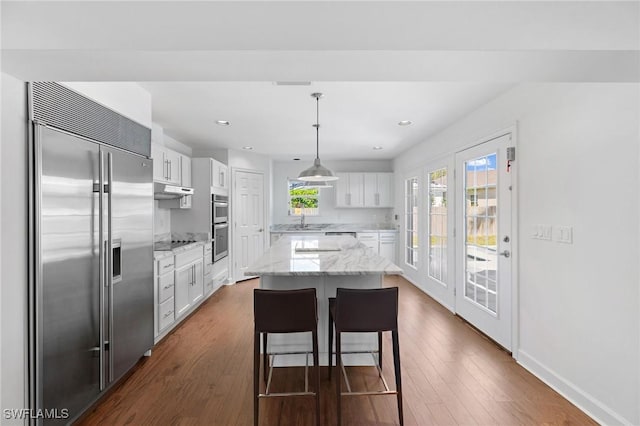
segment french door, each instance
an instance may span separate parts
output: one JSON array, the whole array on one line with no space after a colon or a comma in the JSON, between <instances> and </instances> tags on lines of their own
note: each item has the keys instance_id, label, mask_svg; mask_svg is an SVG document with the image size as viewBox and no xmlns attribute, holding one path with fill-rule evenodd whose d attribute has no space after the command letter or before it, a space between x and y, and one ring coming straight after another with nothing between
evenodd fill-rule
<instances>
[{"instance_id":1,"label":"french door","mask_svg":"<svg viewBox=\"0 0 640 426\"><path fill-rule=\"evenodd\" d=\"M456 190L458 205L456 209L456 251L457 255L455 292L456 312L509 351L512 346L512 246L512 177L507 160L506 152L511 140L511 134L506 134L456 154Z\"/></svg>"}]
</instances>

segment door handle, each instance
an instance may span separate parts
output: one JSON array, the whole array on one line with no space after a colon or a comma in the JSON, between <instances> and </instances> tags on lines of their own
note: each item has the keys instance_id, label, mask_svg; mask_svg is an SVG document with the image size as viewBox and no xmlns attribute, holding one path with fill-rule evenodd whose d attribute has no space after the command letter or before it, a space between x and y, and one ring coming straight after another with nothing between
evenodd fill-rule
<instances>
[{"instance_id":1,"label":"door handle","mask_svg":"<svg viewBox=\"0 0 640 426\"><path fill-rule=\"evenodd\" d=\"M512 255L511 254L509 250L504 250L504 251L499 253L499 255L506 257L504 258L508 258Z\"/></svg>"}]
</instances>

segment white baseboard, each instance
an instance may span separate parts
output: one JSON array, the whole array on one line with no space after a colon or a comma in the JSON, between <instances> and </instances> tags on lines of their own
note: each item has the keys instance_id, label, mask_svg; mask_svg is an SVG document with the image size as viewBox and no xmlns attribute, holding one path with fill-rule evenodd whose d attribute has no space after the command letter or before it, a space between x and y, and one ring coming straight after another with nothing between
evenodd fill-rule
<instances>
[{"instance_id":1,"label":"white baseboard","mask_svg":"<svg viewBox=\"0 0 640 426\"><path fill-rule=\"evenodd\" d=\"M519 350L518 353L517 363L526 369L583 411L598 423L604 425L631 425L632 423L601 402L591 395L585 392L575 385L538 361L523 350Z\"/></svg>"},{"instance_id":2,"label":"white baseboard","mask_svg":"<svg viewBox=\"0 0 640 426\"><path fill-rule=\"evenodd\" d=\"M453 307L446 303L441 299L437 296L433 294L416 282L408 276L402 273L402 277L408 281L417 288L426 294L444 307L448 310L453 313L455 313Z\"/></svg>"}]
</instances>

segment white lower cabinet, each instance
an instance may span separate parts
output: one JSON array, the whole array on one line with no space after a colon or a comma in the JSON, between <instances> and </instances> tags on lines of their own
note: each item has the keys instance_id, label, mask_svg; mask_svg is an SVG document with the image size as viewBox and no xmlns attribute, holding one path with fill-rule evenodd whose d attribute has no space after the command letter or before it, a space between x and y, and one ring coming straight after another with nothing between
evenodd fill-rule
<instances>
[{"instance_id":1,"label":"white lower cabinet","mask_svg":"<svg viewBox=\"0 0 640 426\"><path fill-rule=\"evenodd\" d=\"M379 232L379 255L390 260L395 263L396 261L396 240L397 234L394 232Z\"/></svg>"},{"instance_id":2,"label":"white lower cabinet","mask_svg":"<svg viewBox=\"0 0 640 426\"><path fill-rule=\"evenodd\" d=\"M192 281L191 285L189 289L189 295L190 303L194 304L200 301L204 296L204 284L203 265L203 261L204 260L200 259L193 264L193 268Z\"/></svg>"},{"instance_id":3,"label":"white lower cabinet","mask_svg":"<svg viewBox=\"0 0 640 426\"><path fill-rule=\"evenodd\" d=\"M155 270L155 278L156 288L155 292L156 296L155 307L155 335L156 337L174 323L175 319L174 292L175 288L174 261L174 256L170 256L156 261Z\"/></svg>"},{"instance_id":4,"label":"white lower cabinet","mask_svg":"<svg viewBox=\"0 0 640 426\"><path fill-rule=\"evenodd\" d=\"M382 257L386 258L395 263L396 257L396 246L397 232L359 232L357 235L358 240L374 252Z\"/></svg>"},{"instance_id":5,"label":"white lower cabinet","mask_svg":"<svg viewBox=\"0 0 640 426\"><path fill-rule=\"evenodd\" d=\"M169 326L174 323L175 319L175 312L174 297L170 297L170 298L161 303L160 303L158 311L158 331L161 332L165 330Z\"/></svg>"},{"instance_id":6,"label":"white lower cabinet","mask_svg":"<svg viewBox=\"0 0 640 426\"><path fill-rule=\"evenodd\" d=\"M203 298L204 291L203 261L201 257L200 259L181 267L177 268L175 273L176 289L176 313L178 317L181 316L189 310L189 308Z\"/></svg>"},{"instance_id":7,"label":"white lower cabinet","mask_svg":"<svg viewBox=\"0 0 640 426\"><path fill-rule=\"evenodd\" d=\"M189 309L190 305L189 289L191 286L191 275L193 271L192 265L187 265L175 270L175 303L176 317L179 317L185 313Z\"/></svg>"},{"instance_id":8,"label":"white lower cabinet","mask_svg":"<svg viewBox=\"0 0 640 426\"><path fill-rule=\"evenodd\" d=\"M366 232L364 233L357 233L357 239L366 246L372 249L373 252L377 254L379 253L378 240L378 232Z\"/></svg>"},{"instance_id":9,"label":"white lower cabinet","mask_svg":"<svg viewBox=\"0 0 640 426\"><path fill-rule=\"evenodd\" d=\"M228 278L228 260L224 259L224 269L216 272L216 268L211 263L211 243L201 246L171 256L165 257L155 262L156 301L155 310L155 344L183 319L220 285L226 283ZM220 274L222 270L224 274Z\"/></svg>"}]
</instances>

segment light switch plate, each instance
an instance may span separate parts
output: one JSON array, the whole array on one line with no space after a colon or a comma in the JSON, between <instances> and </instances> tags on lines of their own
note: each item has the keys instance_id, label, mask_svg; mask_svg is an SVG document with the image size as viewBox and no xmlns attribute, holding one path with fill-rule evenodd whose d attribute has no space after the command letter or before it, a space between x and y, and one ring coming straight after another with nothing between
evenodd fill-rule
<instances>
[{"instance_id":1,"label":"light switch plate","mask_svg":"<svg viewBox=\"0 0 640 426\"><path fill-rule=\"evenodd\" d=\"M557 226L556 229L555 236L555 240L559 242L568 244L572 244L572 227L568 226Z\"/></svg>"},{"instance_id":2,"label":"light switch plate","mask_svg":"<svg viewBox=\"0 0 640 426\"><path fill-rule=\"evenodd\" d=\"M552 240L552 226L550 225L537 224L532 226L532 238L542 240Z\"/></svg>"}]
</instances>

